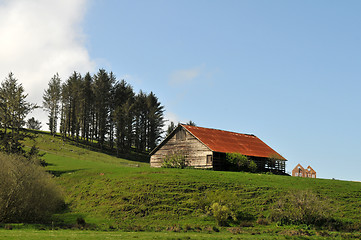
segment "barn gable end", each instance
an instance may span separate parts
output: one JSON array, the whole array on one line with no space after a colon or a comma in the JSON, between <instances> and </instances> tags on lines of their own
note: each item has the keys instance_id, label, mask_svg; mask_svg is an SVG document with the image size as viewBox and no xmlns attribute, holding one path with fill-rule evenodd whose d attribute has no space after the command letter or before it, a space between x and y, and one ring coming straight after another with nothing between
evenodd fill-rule
<instances>
[{"instance_id":1,"label":"barn gable end","mask_svg":"<svg viewBox=\"0 0 361 240\"><path fill-rule=\"evenodd\" d=\"M184 154L189 162L189 166L200 168L212 168L212 160L211 162L212 151L195 137L187 131L180 125L156 148L151 153L150 163L151 167L161 167L164 159L167 155L171 155L177 153Z\"/></svg>"}]
</instances>

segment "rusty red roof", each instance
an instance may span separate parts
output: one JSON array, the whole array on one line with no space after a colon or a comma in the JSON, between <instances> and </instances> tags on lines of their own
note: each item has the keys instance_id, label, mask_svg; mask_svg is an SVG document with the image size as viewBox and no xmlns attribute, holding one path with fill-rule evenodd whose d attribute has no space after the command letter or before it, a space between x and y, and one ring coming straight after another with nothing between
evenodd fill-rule
<instances>
[{"instance_id":1,"label":"rusty red roof","mask_svg":"<svg viewBox=\"0 0 361 240\"><path fill-rule=\"evenodd\" d=\"M214 129L193 126L181 124L184 128L204 144L211 150L217 152L228 153L232 153L236 152L248 156L263 157L268 158L273 157L282 160L287 160L284 158L274 150L257 137L253 135L247 134L243 134L232 132Z\"/></svg>"}]
</instances>

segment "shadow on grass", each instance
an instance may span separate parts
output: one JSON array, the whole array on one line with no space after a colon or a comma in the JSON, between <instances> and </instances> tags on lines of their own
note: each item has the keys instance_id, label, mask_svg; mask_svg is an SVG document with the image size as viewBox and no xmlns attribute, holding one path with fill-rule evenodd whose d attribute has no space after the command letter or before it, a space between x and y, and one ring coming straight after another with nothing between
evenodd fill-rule
<instances>
[{"instance_id":1,"label":"shadow on grass","mask_svg":"<svg viewBox=\"0 0 361 240\"><path fill-rule=\"evenodd\" d=\"M136 149L132 148L132 149L125 152L117 152L115 148L110 148L109 143L107 143L102 147L100 147L97 143L79 139L78 140L67 137L62 140L74 146L75 146L86 149L96 152L102 153L119 158L121 158L133 161L145 163L149 163L150 159L149 154L148 152L137 152Z\"/></svg>"},{"instance_id":2,"label":"shadow on grass","mask_svg":"<svg viewBox=\"0 0 361 240\"><path fill-rule=\"evenodd\" d=\"M58 212L59 213L53 215L51 221L52 229L56 228L56 229L60 228L61 229L71 229L90 230L96 230L97 228L96 224L91 223L87 223L84 218L86 218L84 214L72 212L71 207L70 209L71 204L67 203L69 204L64 204L62 210Z\"/></svg>"},{"instance_id":3,"label":"shadow on grass","mask_svg":"<svg viewBox=\"0 0 361 240\"><path fill-rule=\"evenodd\" d=\"M48 172L56 177L60 177L62 175L67 173L70 174L68 173L72 173L82 170L86 170L84 169L77 169L73 170L68 170L64 171L50 170L46 172Z\"/></svg>"},{"instance_id":4,"label":"shadow on grass","mask_svg":"<svg viewBox=\"0 0 361 240\"><path fill-rule=\"evenodd\" d=\"M28 133L34 134L36 136L40 134L48 135L66 142L69 144L85 149L110 155L115 157L122 158L133 161L145 163L149 163L150 160L149 151L138 151L133 147L124 152L117 152L116 148L112 146L109 142L105 142L103 146L100 146L96 140L86 140L81 138L77 138L68 136L61 136L61 134L57 133L53 135L47 131L34 130L28 129L21 129Z\"/></svg>"}]
</instances>

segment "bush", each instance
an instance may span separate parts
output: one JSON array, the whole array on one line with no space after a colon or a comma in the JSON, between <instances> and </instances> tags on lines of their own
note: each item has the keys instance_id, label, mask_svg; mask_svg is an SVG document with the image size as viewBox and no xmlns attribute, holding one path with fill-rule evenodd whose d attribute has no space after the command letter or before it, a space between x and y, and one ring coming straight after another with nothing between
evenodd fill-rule
<instances>
[{"instance_id":1,"label":"bush","mask_svg":"<svg viewBox=\"0 0 361 240\"><path fill-rule=\"evenodd\" d=\"M282 197L272 206L270 216L270 220L278 222L282 224L302 224L318 226L323 226L327 225L334 220L331 215L332 211L331 205L326 201L321 199L315 194L309 191L300 191L298 192L291 192L286 194Z\"/></svg>"},{"instance_id":2,"label":"bush","mask_svg":"<svg viewBox=\"0 0 361 240\"><path fill-rule=\"evenodd\" d=\"M186 158L185 154L179 152L169 155L167 155L163 160L162 167L167 168L183 168L181 169L188 167L189 163Z\"/></svg>"},{"instance_id":3,"label":"bush","mask_svg":"<svg viewBox=\"0 0 361 240\"><path fill-rule=\"evenodd\" d=\"M257 165L254 161L250 160L248 167L251 173L252 171L253 173L257 171Z\"/></svg>"},{"instance_id":4,"label":"bush","mask_svg":"<svg viewBox=\"0 0 361 240\"><path fill-rule=\"evenodd\" d=\"M211 190L207 190L195 198L193 200L198 204L195 207L199 213L214 217L214 218L219 226L226 226L231 225L238 224L242 221L254 220L254 217L250 214L244 211L242 207L242 203L239 197L235 194L233 190L219 190L215 191Z\"/></svg>"},{"instance_id":5,"label":"bush","mask_svg":"<svg viewBox=\"0 0 361 240\"><path fill-rule=\"evenodd\" d=\"M215 217L216 221L219 226L226 226L228 218L231 216L231 211L227 206L219 204L219 203L216 202L212 204L210 208L214 217Z\"/></svg>"},{"instance_id":6,"label":"bush","mask_svg":"<svg viewBox=\"0 0 361 240\"><path fill-rule=\"evenodd\" d=\"M45 172L40 166L29 160L17 155L8 155L0 153L0 222L25 222L27 223L42 222L49 220L52 214L61 207L64 203L62 196L58 188L53 181L51 175Z\"/></svg>"},{"instance_id":7,"label":"bush","mask_svg":"<svg viewBox=\"0 0 361 240\"><path fill-rule=\"evenodd\" d=\"M247 158L248 157L239 153L227 153L226 155L226 159L229 166L229 170L238 171L252 172L256 172L257 170L257 166L255 162Z\"/></svg>"}]
</instances>

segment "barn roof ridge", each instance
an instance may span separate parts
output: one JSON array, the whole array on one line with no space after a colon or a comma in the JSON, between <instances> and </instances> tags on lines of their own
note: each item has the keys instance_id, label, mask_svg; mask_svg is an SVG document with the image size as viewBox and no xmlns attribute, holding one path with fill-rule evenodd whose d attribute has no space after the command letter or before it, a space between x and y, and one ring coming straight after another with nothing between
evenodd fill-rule
<instances>
[{"instance_id":1,"label":"barn roof ridge","mask_svg":"<svg viewBox=\"0 0 361 240\"><path fill-rule=\"evenodd\" d=\"M179 124L183 126L188 126L198 128L213 130L225 132L230 133L239 134L251 136L255 136L256 137L254 134L248 133L240 133L226 130L213 128L203 127L195 126L181 123Z\"/></svg>"},{"instance_id":2,"label":"barn roof ridge","mask_svg":"<svg viewBox=\"0 0 361 240\"><path fill-rule=\"evenodd\" d=\"M228 131L216 129L193 126L185 124L181 124L179 125L188 131L202 143L207 146L211 150L217 152L238 152L244 155L250 156L272 158L276 158L280 160L286 160L283 156L278 153L256 136L252 134L247 134Z\"/></svg>"}]
</instances>

